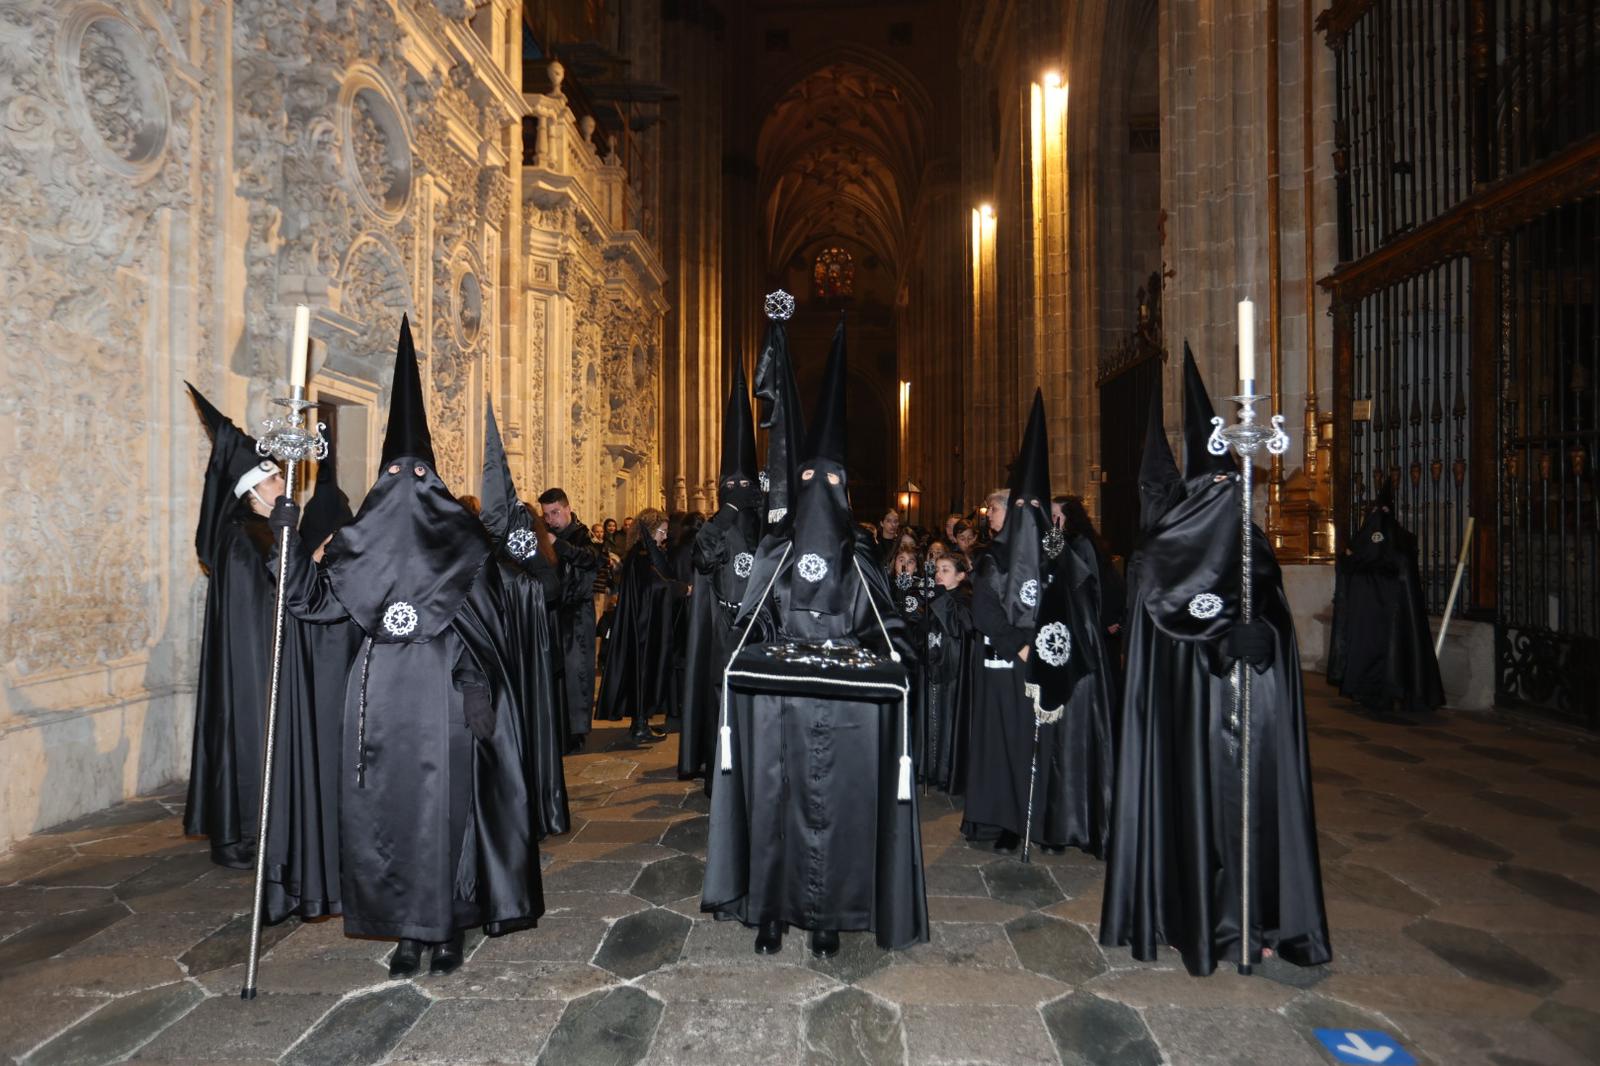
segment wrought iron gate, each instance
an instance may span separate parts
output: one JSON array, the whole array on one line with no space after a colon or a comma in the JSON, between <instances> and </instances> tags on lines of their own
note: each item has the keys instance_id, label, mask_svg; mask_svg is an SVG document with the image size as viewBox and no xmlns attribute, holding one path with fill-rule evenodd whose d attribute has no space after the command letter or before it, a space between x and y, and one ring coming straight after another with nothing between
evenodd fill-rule
<instances>
[{"instance_id":1,"label":"wrought iron gate","mask_svg":"<svg viewBox=\"0 0 1600 1066\"><path fill-rule=\"evenodd\" d=\"M1600 0L1335 0L1318 21L1335 55L1339 269L1322 283L1333 291L1336 420L1335 509L1344 536L1359 523L1380 478L1395 478L1400 518L1419 535L1420 563L1430 609L1442 611L1468 515L1478 524L1461 612L1496 625L1497 699L1600 727L1600 501L1595 468L1600 456L1600 110Z\"/></svg>"}]
</instances>

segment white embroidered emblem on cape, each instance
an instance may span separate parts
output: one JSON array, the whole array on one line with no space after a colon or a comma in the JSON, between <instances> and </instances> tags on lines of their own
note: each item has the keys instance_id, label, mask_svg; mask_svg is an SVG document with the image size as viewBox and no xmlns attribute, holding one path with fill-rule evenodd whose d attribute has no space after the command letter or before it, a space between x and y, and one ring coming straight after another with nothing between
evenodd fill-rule
<instances>
[{"instance_id":1,"label":"white embroidered emblem on cape","mask_svg":"<svg viewBox=\"0 0 1600 1066\"><path fill-rule=\"evenodd\" d=\"M800 558L797 564L797 570L801 578L811 583L820 582L828 573L828 564L820 555L813 553L807 553Z\"/></svg>"},{"instance_id":2,"label":"white embroidered emblem on cape","mask_svg":"<svg viewBox=\"0 0 1600 1066\"><path fill-rule=\"evenodd\" d=\"M1061 622L1051 622L1040 629L1035 642L1036 649L1042 660L1051 667L1060 667L1068 661L1071 651L1071 634Z\"/></svg>"},{"instance_id":3,"label":"white embroidered emblem on cape","mask_svg":"<svg viewBox=\"0 0 1600 1066\"><path fill-rule=\"evenodd\" d=\"M735 575L741 579L749 577L753 569L753 555L748 552L741 552L735 556L733 562Z\"/></svg>"},{"instance_id":4,"label":"white embroidered emblem on cape","mask_svg":"<svg viewBox=\"0 0 1600 1066\"><path fill-rule=\"evenodd\" d=\"M393 636L402 637L410 634L417 628L418 618L416 610L408 603L401 601L395 601L386 608L382 620L382 624L386 632Z\"/></svg>"},{"instance_id":5,"label":"white embroidered emblem on cape","mask_svg":"<svg viewBox=\"0 0 1600 1066\"><path fill-rule=\"evenodd\" d=\"M1035 607L1038 601L1039 587L1038 581L1034 579L1028 579L1021 587L1019 591L1019 599L1026 606L1030 608Z\"/></svg>"},{"instance_id":6,"label":"white embroidered emblem on cape","mask_svg":"<svg viewBox=\"0 0 1600 1066\"><path fill-rule=\"evenodd\" d=\"M507 550L515 558L519 560L525 560L533 555L537 547L536 535L529 529L517 529L510 534L507 541Z\"/></svg>"},{"instance_id":7,"label":"white embroidered emblem on cape","mask_svg":"<svg viewBox=\"0 0 1600 1066\"><path fill-rule=\"evenodd\" d=\"M1197 619L1206 620L1216 617L1221 611L1223 607L1223 602L1220 597L1212 593L1200 593L1191 599L1187 607L1188 612Z\"/></svg>"}]
</instances>

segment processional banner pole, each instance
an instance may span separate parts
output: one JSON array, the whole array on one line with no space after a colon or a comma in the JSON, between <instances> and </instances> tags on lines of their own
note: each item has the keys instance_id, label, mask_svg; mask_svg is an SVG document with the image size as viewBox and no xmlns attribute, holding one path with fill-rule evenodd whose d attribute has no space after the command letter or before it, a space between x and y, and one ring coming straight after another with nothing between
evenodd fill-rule
<instances>
[{"instance_id":1,"label":"processional banner pole","mask_svg":"<svg viewBox=\"0 0 1600 1066\"><path fill-rule=\"evenodd\" d=\"M256 848L257 852L247 969L241 999L252 1000L256 997L268 846L286 604L283 565L294 530L286 528L280 532L278 546L279 569L275 601L272 659L263 746L263 766ZM328 447L322 422L313 429L306 425L304 411L316 405L304 398L308 347L309 307L297 307L291 357L291 396L272 401L288 410L286 415L265 419L257 450L260 455L272 457L284 466L285 498L294 499L298 463L308 458L325 459Z\"/></svg>"},{"instance_id":2,"label":"processional banner pole","mask_svg":"<svg viewBox=\"0 0 1600 1066\"><path fill-rule=\"evenodd\" d=\"M1211 454L1220 456L1232 450L1241 458L1241 581L1240 622L1253 622L1253 455L1264 448L1270 455L1281 456L1291 443L1282 428L1284 417L1277 413L1270 415L1268 426L1256 422L1255 404L1268 397L1255 393L1253 308L1249 300L1239 305L1241 394L1226 398L1238 404L1238 421L1228 426L1220 415L1212 418L1213 429L1206 446ZM1239 739L1239 772L1241 804L1239 872L1240 884L1240 954L1238 973L1248 976L1252 971L1252 775L1251 666L1241 659L1234 665L1233 680L1235 703L1234 729Z\"/></svg>"}]
</instances>

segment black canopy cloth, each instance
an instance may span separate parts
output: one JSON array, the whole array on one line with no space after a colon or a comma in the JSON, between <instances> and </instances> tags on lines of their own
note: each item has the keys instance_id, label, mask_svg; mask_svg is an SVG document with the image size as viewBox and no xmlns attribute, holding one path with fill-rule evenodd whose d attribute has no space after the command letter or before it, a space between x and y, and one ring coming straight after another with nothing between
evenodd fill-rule
<instances>
[{"instance_id":1,"label":"black canopy cloth","mask_svg":"<svg viewBox=\"0 0 1600 1066\"><path fill-rule=\"evenodd\" d=\"M260 804L264 731L271 664L274 585L266 564L274 542L266 521L234 494L240 476L261 464L253 441L190 386L191 395L212 439L196 539L198 559L209 574L196 696L196 719L184 832L210 838L213 862L243 870L254 865ZM273 782L273 821L269 832L263 917L272 924L292 915L313 918L340 913L336 759L340 746L338 704L358 635L349 625L308 625L285 619L277 737L278 769ZM330 525L337 520L336 501L327 500L320 480L315 501Z\"/></svg>"},{"instance_id":2,"label":"black canopy cloth","mask_svg":"<svg viewBox=\"0 0 1600 1066\"><path fill-rule=\"evenodd\" d=\"M1428 713L1444 703L1444 694L1418 568L1416 539L1392 514L1392 498L1386 490L1368 516L1345 555L1338 561L1327 677L1347 697L1382 713L1396 706L1406 713Z\"/></svg>"},{"instance_id":3,"label":"black canopy cloth","mask_svg":"<svg viewBox=\"0 0 1600 1066\"><path fill-rule=\"evenodd\" d=\"M1240 961L1240 731L1235 719L1234 656L1228 651L1240 621L1240 483L1231 459L1203 452L1212 409L1191 358L1186 362L1185 475L1181 493L1170 494L1164 511L1147 511L1145 537L1130 586L1126 686L1122 707L1113 827L1100 931L1103 946L1128 946L1137 960L1153 960L1160 945L1177 947L1190 974L1209 975L1220 961ZM1319 965L1331 957L1322 894L1297 642L1278 567L1265 535L1253 528L1252 571L1256 622L1267 628L1267 653L1252 668L1252 963L1266 947L1297 966Z\"/></svg>"}]
</instances>

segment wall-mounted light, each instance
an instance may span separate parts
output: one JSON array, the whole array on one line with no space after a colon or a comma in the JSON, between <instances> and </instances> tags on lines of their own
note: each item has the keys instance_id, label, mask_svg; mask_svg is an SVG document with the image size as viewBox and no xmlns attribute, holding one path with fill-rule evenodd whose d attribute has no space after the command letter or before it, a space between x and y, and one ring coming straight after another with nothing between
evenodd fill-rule
<instances>
[{"instance_id":1,"label":"wall-mounted light","mask_svg":"<svg viewBox=\"0 0 1600 1066\"><path fill-rule=\"evenodd\" d=\"M988 203L982 203L979 208L980 215L986 220L992 220L995 216L994 207Z\"/></svg>"},{"instance_id":2,"label":"wall-mounted light","mask_svg":"<svg viewBox=\"0 0 1600 1066\"><path fill-rule=\"evenodd\" d=\"M1046 88L1059 88L1062 84L1062 78L1059 72L1054 70L1046 72L1043 76L1043 83Z\"/></svg>"}]
</instances>

